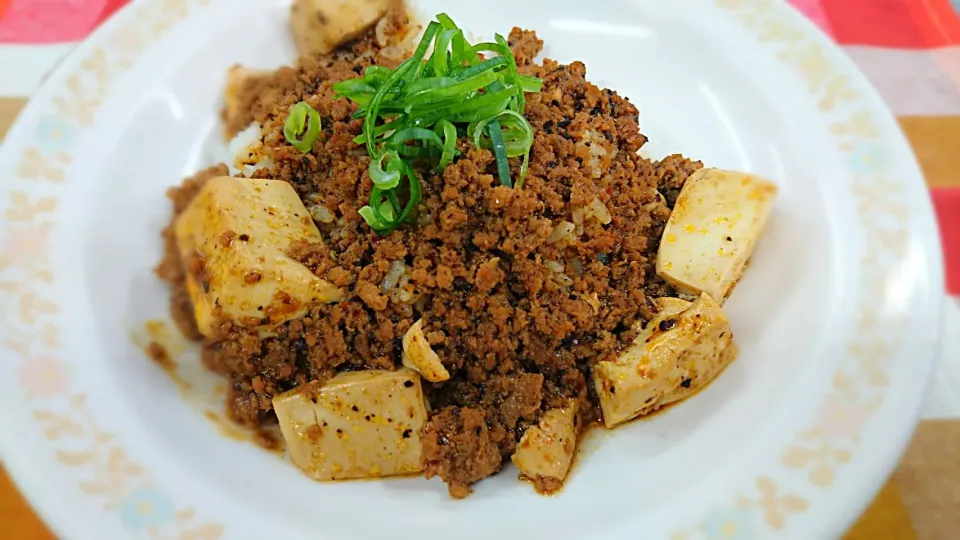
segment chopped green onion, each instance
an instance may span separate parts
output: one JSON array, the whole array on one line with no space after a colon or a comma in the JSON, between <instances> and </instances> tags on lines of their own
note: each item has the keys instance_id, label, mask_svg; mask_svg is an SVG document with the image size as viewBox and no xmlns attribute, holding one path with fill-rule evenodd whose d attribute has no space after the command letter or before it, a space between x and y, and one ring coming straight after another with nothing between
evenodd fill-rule
<instances>
[{"instance_id":1,"label":"chopped green onion","mask_svg":"<svg viewBox=\"0 0 960 540\"><path fill-rule=\"evenodd\" d=\"M369 172L373 185L369 202L359 213L377 234L387 234L414 218L415 209L423 200L422 186L412 166L430 165L439 174L458 156L458 127L465 130L476 146L491 149L494 154L501 184L513 187L508 158L523 157L516 188L521 186L526 175L533 138L532 126L524 117L525 93L539 92L543 83L535 77L520 75L512 52L502 35L495 35L495 41L471 45L460 28L445 14L440 14L427 27L413 55L394 69L377 66L367 67L362 76L333 85L337 96L346 98L360 106L352 117L363 120L362 134L353 139L355 143L365 145L370 159ZM482 58L483 52L492 52L494 56ZM404 177L407 187L401 192Z\"/></svg>"},{"instance_id":2,"label":"chopped green onion","mask_svg":"<svg viewBox=\"0 0 960 540\"><path fill-rule=\"evenodd\" d=\"M492 119L487 123L487 127L492 143L492 147L496 162L501 185L509 187L513 187L508 164L506 152L506 147L504 142L500 124L496 119Z\"/></svg>"},{"instance_id":3,"label":"chopped green onion","mask_svg":"<svg viewBox=\"0 0 960 540\"><path fill-rule=\"evenodd\" d=\"M396 152L390 151L381 155L380 158L371 161L369 168L369 173L371 180L377 188L385 190L393 189L399 185L403 169L401 160ZM387 164L387 169L383 169L383 161L389 156L390 160Z\"/></svg>"},{"instance_id":4,"label":"chopped green onion","mask_svg":"<svg viewBox=\"0 0 960 540\"><path fill-rule=\"evenodd\" d=\"M465 79L490 69L494 69L509 66L509 61L500 56L488 59L473 65L465 69L456 75L461 79Z\"/></svg>"},{"instance_id":5,"label":"chopped green onion","mask_svg":"<svg viewBox=\"0 0 960 540\"><path fill-rule=\"evenodd\" d=\"M459 28L454 22L450 16L445 13L441 13L436 16L437 21L440 23L443 28L448 29L457 29Z\"/></svg>"},{"instance_id":6,"label":"chopped green onion","mask_svg":"<svg viewBox=\"0 0 960 540\"><path fill-rule=\"evenodd\" d=\"M528 169L529 163L529 151L523 155L523 159L521 164L521 168L517 183L515 184L516 189L520 189L524 184Z\"/></svg>"},{"instance_id":7,"label":"chopped green onion","mask_svg":"<svg viewBox=\"0 0 960 540\"><path fill-rule=\"evenodd\" d=\"M391 148L402 156L420 159L433 157L441 154L444 144L441 138L433 131L423 128L411 127L395 132L386 142L387 147ZM406 144L411 141L418 141L422 144L418 146L413 146ZM427 143L434 145L435 149L427 146Z\"/></svg>"},{"instance_id":8,"label":"chopped green onion","mask_svg":"<svg viewBox=\"0 0 960 540\"><path fill-rule=\"evenodd\" d=\"M413 169L406 162L402 162L404 174L408 181L409 194L407 203L400 212L397 202L395 190L381 190L375 186L371 191L370 204L362 208L358 212L375 232L382 235L390 233L411 218L416 208L422 201L422 186Z\"/></svg>"},{"instance_id":9,"label":"chopped green onion","mask_svg":"<svg viewBox=\"0 0 960 540\"><path fill-rule=\"evenodd\" d=\"M403 122L399 120L397 120L375 127L375 135L382 135L389 132L394 130L402 126ZM365 144L366 140L366 134L362 134L356 137L352 140L357 144Z\"/></svg>"},{"instance_id":10,"label":"chopped green onion","mask_svg":"<svg viewBox=\"0 0 960 540\"><path fill-rule=\"evenodd\" d=\"M362 78L352 79L341 82L334 85L334 89L337 94L338 95L346 97L361 94L372 94L376 92L377 88L373 86L371 82L365 77Z\"/></svg>"},{"instance_id":11,"label":"chopped green onion","mask_svg":"<svg viewBox=\"0 0 960 540\"><path fill-rule=\"evenodd\" d=\"M394 71L391 69L383 66L371 65L366 68L364 72L364 79L369 82L384 81Z\"/></svg>"},{"instance_id":12,"label":"chopped green onion","mask_svg":"<svg viewBox=\"0 0 960 540\"><path fill-rule=\"evenodd\" d=\"M430 45L440 28L439 22L431 21L425 31L420 43L411 58L413 64L416 64L416 69L412 78L414 80L419 79L428 63L422 62Z\"/></svg>"},{"instance_id":13,"label":"chopped green onion","mask_svg":"<svg viewBox=\"0 0 960 540\"><path fill-rule=\"evenodd\" d=\"M483 139L486 124L495 119L500 121L500 125L504 132L503 136L508 157L517 157L527 154L532 146L534 137L533 128L523 116L513 110L505 110L491 118L469 125L467 132L473 139L475 146L483 148L491 148L492 144L488 141Z\"/></svg>"},{"instance_id":14,"label":"chopped green onion","mask_svg":"<svg viewBox=\"0 0 960 540\"><path fill-rule=\"evenodd\" d=\"M512 78L512 82L516 83L521 89L517 94L516 98L517 108L516 110L522 114L525 109L525 99L521 84L520 83L520 78L515 58L510 48L508 43L503 36L499 34L495 34L495 38L498 44L500 44L504 51L504 55L510 63L510 71Z\"/></svg>"},{"instance_id":15,"label":"chopped green onion","mask_svg":"<svg viewBox=\"0 0 960 540\"><path fill-rule=\"evenodd\" d=\"M541 90L543 85L543 81L535 77L524 75L520 75L519 80L521 89L527 93L539 93Z\"/></svg>"},{"instance_id":16,"label":"chopped green onion","mask_svg":"<svg viewBox=\"0 0 960 540\"><path fill-rule=\"evenodd\" d=\"M483 148L492 148L496 155L497 149L496 137L498 133L503 145L504 157L523 157L520 174L514 188L519 190L522 186L529 166L529 153L532 146L534 137L533 128L523 116L513 110L504 110L493 118L469 124L467 131L468 136L472 137L475 146ZM499 122L500 128L495 135L490 126L495 122ZM498 155L498 173L502 175L502 169L500 169L500 161ZM489 133L489 141L482 138L485 133Z\"/></svg>"},{"instance_id":17,"label":"chopped green onion","mask_svg":"<svg viewBox=\"0 0 960 540\"><path fill-rule=\"evenodd\" d=\"M517 157L526 154L532 146L534 139L534 134L533 129L525 117L515 111L509 110L505 110L496 117L502 120L500 125L507 124L510 135L507 145L508 153L508 157Z\"/></svg>"},{"instance_id":18,"label":"chopped green onion","mask_svg":"<svg viewBox=\"0 0 960 540\"><path fill-rule=\"evenodd\" d=\"M499 74L493 70L489 69L465 79L442 77L423 79L410 85L406 99L408 106L423 103L428 103L448 98L456 98L484 87L497 80Z\"/></svg>"},{"instance_id":19,"label":"chopped green onion","mask_svg":"<svg viewBox=\"0 0 960 540\"><path fill-rule=\"evenodd\" d=\"M379 110L380 105L385 97L388 90L405 75L407 70L413 65L408 63L406 65L402 65L387 78L369 103L368 109L375 112ZM373 160L379 158L374 139L374 129L378 114L368 114L364 120L364 125L363 127L368 153Z\"/></svg>"},{"instance_id":20,"label":"chopped green onion","mask_svg":"<svg viewBox=\"0 0 960 540\"><path fill-rule=\"evenodd\" d=\"M447 167L452 161L457 151L456 147L457 139L457 133L456 128L453 123L447 120L439 120L434 128L438 133L442 132L443 136L443 149L440 161L437 166L437 170L441 171Z\"/></svg>"},{"instance_id":21,"label":"chopped green onion","mask_svg":"<svg viewBox=\"0 0 960 540\"><path fill-rule=\"evenodd\" d=\"M398 196L395 189L385 190L384 192L390 205L393 210L393 214L395 215L401 212L401 207Z\"/></svg>"},{"instance_id":22,"label":"chopped green onion","mask_svg":"<svg viewBox=\"0 0 960 540\"><path fill-rule=\"evenodd\" d=\"M409 184L409 193L408 202L398 221L403 222L410 218L418 205L423 201L422 190L422 186L413 169L410 165L405 163L405 171Z\"/></svg>"},{"instance_id":23,"label":"chopped green onion","mask_svg":"<svg viewBox=\"0 0 960 540\"><path fill-rule=\"evenodd\" d=\"M465 103L457 102L425 107L421 109L420 107L412 108L410 114L415 117L410 120L418 125L427 125L443 119L447 119L453 122L467 122L488 117L505 109L506 105L514 96L515 88L510 87L497 92L488 92L469 100ZM418 115L418 111L422 111L422 115Z\"/></svg>"},{"instance_id":24,"label":"chopped green onion","mask_svg":"<svg viewBox=\"0 0 960 540\"><path fill-rule=\"evenodd\" d=\"M506 51L504 51L502 47L499 43L491 42L482 42L475 45L471 48L471 52L477 54L485 52L493 52L499 55L504 56L506 55Z\"/></svg>"},{"instance_id":25,"label":"chopped green onion","mask_svg":"<svg viewBox=\"0 0 960 540\"><path fill-rule=\"evenodd\" d=\"M447 51L455 35L462 34L462 30L458 29L444 29L438 34L434 50L439 51L433 55L433 72L435 76L444 77L448 71L448 61L451 60L451 55Z\"/></svg>"},{"instance_id":26,"label":"chopped green onion","mask_svg":"<svg viewBox=\"0 0 960 540\"><path fill-rule=\"evenodd\" d=\"M420 141L423 143L432 143L442 151L444 144L441 138L433 131L427 129L415 127L409 127L396 132L387 140L386 145L395 150L399 150L406 147L406 143L410 141Z\"/></svg>"},{"instance_id":27,"label":"chopped green onion","mask_svg":"<svg viewBox=\"0 0 960 540\"><path fill-rule=\"evenodd\" d=\"M364 219L367 223L372 228L379 234L386 234L391 232L388 223L393 223L394 215L392 207L388 202L382 202L378 208L379 214L385 219L382 221L377 217L378 213L370 206L364 206L358 212Z\"/></svg>"},{"instance_id":28,"label":"chopped green onion","mask_svg":"<svg viewBox=\"0 0 960 540\"><path fill-rule=\"evenodd\" d=\"M309 152L319 135L321 128L321 120L318 112L305 102L301 101L292 106L283 128L283 133L287 141L301 152Z\"/></svg>"},{"instance_id":29,"label":"chopped green onion","mask_svg":"<svg viewBox=\"0 0 960 540\"><path fill-rule=\"evenodd\" d=\"M471 46L467 41L462 32L454 35L451 42L452 58L452 65L457 66L471 66L475 64L479 61L479 57L475 54L471 54ZM436 17L446 29L458 29L457 25L445 14L441 14Z\"/></svg>"}]
</instances>

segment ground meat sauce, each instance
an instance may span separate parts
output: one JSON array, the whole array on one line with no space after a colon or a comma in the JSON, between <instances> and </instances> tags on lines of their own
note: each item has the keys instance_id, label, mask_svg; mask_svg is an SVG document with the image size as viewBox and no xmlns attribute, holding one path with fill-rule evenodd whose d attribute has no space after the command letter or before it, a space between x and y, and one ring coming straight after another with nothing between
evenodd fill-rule
<instances>
[{"instance_id":1,"label":"ground meat sauce","mask_svg":"<svg viewBox=\"0 0 960 540\"><path fill-rule=\"evenodd\" d=\"M284 324L269 338L225 322L217 338L204 342L204 364L230 380L226 407L230 418L253 429L275 421L271 397L309 381L323 381L342 370L395 369L400 365L403 334L422 317L425 335L452 377L443 383L423 383L433 412L422 433L424 474L443 478L455 498L469 495L471 484L500 470L526 428L536 423L542 411L561 406L570 398L579 400L581 426L601 419L588 371L596 362L614 359L631 341L642 323L653 315L652 299L675 293L654 271L658 242L679 187L701 164L675 155L654 163L637 154L646 139L638 129L638 110L626 98L587 82L584 63L532 62L543 46L535 33L513 29L508 38L522 72L543 79L542 93L527 95L526 115L536 132L527 177L521 190L499 186L493 154L461 140L461 155L440 175L421 171L424 195L416 223L382 237L373 233L357 212L368 200L371 186L365 149L351 142L362 130L352 102L334 98L332 84L355 76L370 64L395 65L368 35L331 56L302 60L252 84L243 99L250 114L227 129L235 134L253 120L261 123L276 165L255 175L290 182L308 206L323 205L335 219L318 225L326 245L294 244L289 254L349 293L341 303L312 306L304 318ZM172 315L186 335L199 339L184 285L184 270L169 226L164 232L168 252L156 272L173 286ZM322 116L322 132L311 153L302 154L284 142L280 131L290 105L304 99ZM227 172L221 165L202 172L168 192L177 215L208 178ZM600 201L612 217L608 224L583 210ZM555 229L562 222L576 223L575 230L558 240ZM398 266L404 275L399 283L387 288L385 278ZM519 175L519 159L511 159L512 177Z\"/></svg>"}]
</instances>

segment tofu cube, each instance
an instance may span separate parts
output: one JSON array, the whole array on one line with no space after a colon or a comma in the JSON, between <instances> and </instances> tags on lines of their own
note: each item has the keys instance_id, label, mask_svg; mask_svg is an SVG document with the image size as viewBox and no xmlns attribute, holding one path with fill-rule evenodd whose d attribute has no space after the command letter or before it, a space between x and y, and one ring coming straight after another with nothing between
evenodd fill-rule
<instances>
[{"instance_id":1,"label":"tofu cube","mask_svg":"<svg viewBox=\"0 0 960 540\"><path fill-rule=\"evenodd\" d=\"M291 22L292 32L298 52L301 56L320 55L329 53L341 44L357 37L380 20L387 12L392 0L294 0L291 9Z\"/></svg>"},{"instance_id":2,"label":"tofu cube","mask_svg":"<svg viewBox=\"0 0 960 540\"><path fill-rule=\"evenodd\" d=\"M423 332L423 320L421 319L412 325L405 334L402 341L403 350L402 363L405 367L415 370L426 380L432 382L441 382L449 379L450 375L442 363L437 353L432 349Z\"/></svg>"},{"instance_id":3,"label":"tofu cube","mask_svg":"<svg viewBox=\"0 0 960 540\"><path fill-rule=\"evenodd\" d=\"M680 193L662 236L657 259L657 273L681 292L692 295L706 293L722 304L739 280L768 219L777 191L773 183L757 176L736 172L714 169L700 169L687 180Z\"/></svg>"},{"instance_id":4,"label":"tofu cube","mask_svg":"<svg viewBox=\"0 0 960 540\"><path fill-rule=\"evenodd\" d=\"M605 426L611 428L621 423L693 394L713 380L738 354L729 322L718 303L708 294L704 293L693 303L677 299L658 299L659 313L637 337L628 349L614 361L599 362L593 369L594 383L602 409Z\"/></svg>"},{"instance_id":5,"label":"tofu cube","mask_svg":"<svg viewBox=\"0 0 960 540\"><path fill-rule=\"evenodd\" d=\"M537 426L530 427L523 434L511 459L521 472L522 476L532 481L538 492L547 493L559 490L568 472L574 456L579 433L578 406L576 400L570 400L564 408L547 410L541 418Z\"/></svg>"},{"instance_id":6,"label":"tofu cube","mask_svg":"<svg viewBox=\"0 0 960 540\"><path fill-rule=\"evenodd\" d=\"M401 369L397 371L374 370L342 373L322 385L311 383L274 397L273 405L292 460L310 476L318 480L331 480L378 477L414 473L422 471L420 431L426 420L427 412L419 376L411 370Z\"/></svg>"},{"instance_id":7,"label":"tofu cube","mask_svg":"<svg viewBox=\"0 0 960 540\"><path fill-rule=\"evenodd\" d=\"M266 331L283 322L303 316L312 301L327 302L338 301L343 294L336 286L314 275L310 269L286 255L293 241L322 242L319 232L294 189L284 181L219 177L210 180L175 222L175 233L179 249L186 268L188 292L192 301L199 330L204 336L213 337L221 321L228 320L245 327Z\"/></svg>"}]
</instances>

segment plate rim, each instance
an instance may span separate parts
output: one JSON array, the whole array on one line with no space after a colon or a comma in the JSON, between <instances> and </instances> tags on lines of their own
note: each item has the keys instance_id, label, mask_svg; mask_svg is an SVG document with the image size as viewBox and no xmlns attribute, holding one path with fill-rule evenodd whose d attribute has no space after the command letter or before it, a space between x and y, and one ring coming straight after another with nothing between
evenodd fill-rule
<instances>
[{"instance_id":1,"label":"plate rim","mask_svg":"<svg viewBox=\"0 0 960 540\"><path fill-rule=\"evenodd\" d=\"M930 389L936 367L940 360L938 355L944 338L943 324L945 313L943 299L946 295L944 256L935 211L926 179L914 150L891 108L886 103L876 86L842 48L818 26L791 3L785 1L779 7L820 44L824 45L833 62L844 67L846 72L856 77L858 85L866 89L867 97L874 102L875 111L881 112L882 122L893 125L889 136L896 140L896 145L906 154L911 178L910 183L925 195L920 202L924 209L916 228L927 229L922 235L926 247L925 254L928 262L932 263L927 276L931 289L929 294L932 299L929 312L935 330L931 345L930 357L926 362L921 376L922 384L914 393L915 398L906 416L910 419L901 429L898 442L890 447L881 458L878 470L883 469L883 473L874 474L872 481L862 482L859 493L852 504L852 512L847 513L846 519L838 519L836 527L830 533L838 537L846 533L862 516L895 471L910 443L921 419L923 402ZM731 0L715 0L721 4ZM773 0L756 0L761 3Z\"/></svg>"},{"instance_id":2,"label":"plate rim","mask_svg":"<svg viewBox=\"0 0 960 540\"><path fill-rule=\"evenodd\" d=\"M933 215L932 203L927 195L922 211L908 222L924 248L923 255L930 266L927 270L927 295L932 299L928 319L936 328L930 356L924 363L921 377L924 382L900 423L898 443L872 453L880 455L876 469L883 468L883 474L873 474L872 481L859 481L858 493L851 505L860 510L835 519L831 532L841 534L856 520L878 491L904 451L919 418L921 401L929 385L936 359L936 350L942 337L943 258ZM753 9L756 17L782 17L812 39L833 65L843 67L839 70L845 77L851 77L865 99L872 103L868 110L874 115L879 114L879 124L886 124L884 139L892 138L897 150L910 156L905 164L913 178L905 183L912 190L922 190L928 194L921 170L912 149L889 110L871 83L833 41L789 4L772 0L708 0L722 9ZM11 149L30 137L28 120L39 117L44 103L48 102L70 72L74 71L89 53L120 27L136 19L139 12L153 8L177 10L182 5L183 13L176 12L185 19L189 17L193 6L205 6L221 0L141 0L124 6L70 52L50 75L20 114L8 133L0 150L0 171L9 160L10 168L14 170L15 152ZM5 433L0 439L0 450L9 473L23 495L60 537L69 538L77 531L67 529L67 523L61 521L63 515L62 508L42 495L44 480L38 480L25 456L15 450L14 438ZM0 183L0 194L7 196L12 188L13 180L5 178ZM153 45L153 40L144 49Z\"/></svg>"}]
</instances>

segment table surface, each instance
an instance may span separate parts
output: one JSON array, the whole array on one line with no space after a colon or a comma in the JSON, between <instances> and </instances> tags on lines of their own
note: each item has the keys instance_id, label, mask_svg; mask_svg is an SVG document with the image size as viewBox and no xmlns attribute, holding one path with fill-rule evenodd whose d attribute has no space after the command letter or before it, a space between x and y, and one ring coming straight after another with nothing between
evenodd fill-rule
<instances>
[{"instance_id":1,"label":"table surface","mask_svg":"<svg viewBox=\"0 0 960 540\"><path fill-rule=\"evenodd\" d=\"M922 166L938 214L946 257L948 297L944 299L946 318L941 362L924 409L924 418L899 466L865 514L846 536L846 540L943 540L960 538L960 396L954 390L960 383L960 173L960 39L960 0L789 0L840 44L873 82L897 118ZM0 0L0 62L6 74L0 81L0 140L50 68L104 19L131 0ZM38 540L53 538L0 467L0 520L4 538Z\"/></svg>"}]
</instances>

